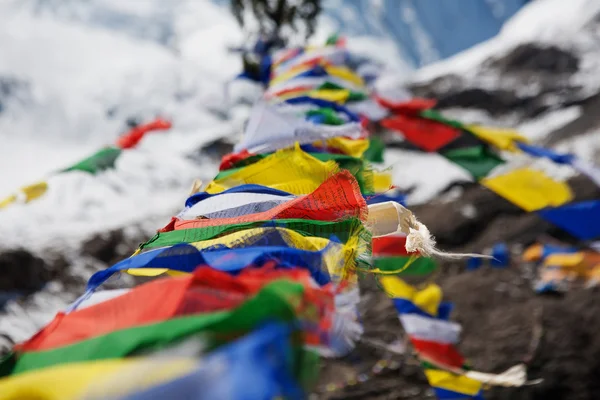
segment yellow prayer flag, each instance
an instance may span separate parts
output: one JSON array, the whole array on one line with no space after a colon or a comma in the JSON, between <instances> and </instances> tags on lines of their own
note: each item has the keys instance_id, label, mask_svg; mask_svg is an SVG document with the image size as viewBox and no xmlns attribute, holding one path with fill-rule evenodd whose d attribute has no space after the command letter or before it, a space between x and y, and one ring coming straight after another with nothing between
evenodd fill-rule
<instances>
[{"instance_id":1,"label":"yellow prayer flag","mask_svg":"<svg viewBox=\"0 0 600 400\"><path fill-rule=\"evenodd\" d=\"M166 361L139 358L135 359L96 360L94 361L64 364L53 366L0 379L0 400L62 400L79 399L88 394L94 393L99 390L105 395L126 395L135 390L140 390L169 381L190 372L197 365L195 359L182 359ZM137 381L136 385L132 387L132 379L122 379L127 376ZM104 384L110 378L111 385ZM119 381L114 378L121 380L119 385L113 384Z\"/></svg>"},{"instance_id":2,"label":"yellow prayer flag","mask_svg":"<svg viewBox=\"0 0 600 400\"><path fill-rule=\"evenodd\" d=\"M530 212L549 207L557 207L572 200L573 195L568 185L562 182L557 181L549 177L541 171L534 170L527 168L521 168L500 176L483 179L480 183L526 211Z\"/></svg>"},{"instance_id":3,"label":"yellow prayer flag","mask_svg":"<svg viewBox=\"0 0 600 400\"><path fill-rule=\"evenodd\" d=\"M24 201L27 203L40 197L47 191L48 185L46 181L42 181L29 185L25 186L19 189L20 194L24 197ZM0 200L0 209L7 207L12 204L19 200L19 194L14 194Z\"/></svg>"},{"instance_id":4,"label":"yellow prayer flag","mask_svg":"<svg viewBox=\"0 0 600 400\"><path fill-rule=\"evenodd\" d=\"M411 302L424 311L433 316L437 316L438 312L438 309L442 299L442 293L441 289L438 285L432 284L427 285L424 289L419 290L406 283L405 281L395 276L383 276L380 279L386 293L392 298L400 298L411 301Z\"/></svg>"},{"instance_id":5,"label":"yellow prayer flag","mask_svg":"<svg viewBox=\"0 0 600 400\"><path fill-rule=\"evenodd\" d=\"M211 181L204 191L211 194L219 193L230 188L244 184L258 184L281 190L296 195L310 194L331 176L339 171L337 163L332 160L323 162L303 151L297 145L292 149L280 150L251 165L223 178Z\"/></svg>"},{"instance_id":6,"label":"yellow prayer flag","mask_svg":"<svg viewBox=\"0 0 600 400\"><path fill-rule=\"evenodd\" d=\"M358 87L364 87L365 85L363 79L348 68L344 66L340 66L322 65L327 73L329 75L344 80L353 84ZM315 67L311 65L298 65L273 78L270 83L270 86L274 86L280 83L288 80L304 72L306 72Z\"/></svg>"},{"instance_id":7,"label":"yellow prayer flag","mask_svg":"<svg viewBox=\"0 0 600 400\"><path fill-rule=\"evenodd\" d=\"M542 258L544 247L543 249L543 245L537 243L528 247L524 252L522 256L522 260L526 262L534 262L538 261Z\"/></svg>"},{"instance_id":8,"label":"yellow prayer flag","mask_svg":"<svg viewBox=\"0 0 600 400\"><path fill-rule=\"evenodd\" d=\"M42 196L48 190L48 185L46 181L41 181L21 188L21 191L25 194L26 198L26 202L29 202Z\"/></svg>"},{"instance_id":9,"label":"yellow prayer flag","mask_svg":"<svg viewBox=\"0 0 600 400\"><path fill-rule=\"evenodd\" d=\"M1 200L0 201L0 209L7 207L17 201L17 195L15 195L13 194Z\"/></svg>"},{"instance_id":10,"label":"yellow prayer flag","mask_svg":"<svg viewBox=\"0 0 600 400\"><path fill-rule=\"evenodd\" d=\"M364 87L365 85L363 79L348 68L344 66L326 66L325 68L326 72L330 75L344 80L350 82L359 87Z\"/></svg>"},{"instance_id":11,"label":"yellow prayer flag","mask_svg":"<svg viewBox=\"0 0 600 400\"><path fill-rule=\"evenodd\" d=\"M466 125L467 130L484 141L499 149L514 152L520 151L514 142L518 142L529 143L529 140L525 137L521 135L516 131L512 129L494 128L477 125Z\"/></svg>"},{"instance_id":12,"label":"yellow prayer flag","mask_svg":"<svg viewBox=\"0 0 600 400\"><path fill-rule=\"evenodd\" d=\"M482 383L473 379L463 376L440 370L426 369L425 372L428 381L431 386L455 392L472 396L476 395L481 389Z\"/></svg>"},{"instance_id":13,"label":"yellow prayer flag","mask_svg":"<svg viewBox=\"0 0 600 400\"><path fill-rule=\"evenodd\" d=\"M389 190L392 185L392 174L388 171L373 171L374 189L375 193L383 193Z\"/></svg>"},{"instance_id":14,"label":"yellow prayer flag","mask_svg":"<svg viewBox=\"0 0 600 400\"><path fill-rule=\"evenodd\" d=\"M317 89L319 90L314 90L309 93L309 97L325 100L336 103L340 104L344 104L347 100L350 95L350 91L346 89Z\"/></svg>"},{"instance_id":15,"label":"yellow prayer flag","mask_svg":"<svg viewBox=\"0 0 600 400\"><path fill-rule=\"evenodd\" d=\"M362 157L369 147L369 139L352 139L341 137L333 137L335 138L327 139L326 142L327 146L341 151L342 153L353 157L360 158Z\"/></svg>"},{"instance_id":16,"label":"yellow prayer flag","mask_svg":"<svg viewBox=\"0 0 600 400\"><path fill-rule=\"evenodd\" d=\"M313 67L308 65L304 65L300 64L302 65L295 66L284 72L272 78L269 83L269 86L274 86L282 82L287 81L292 78L304 72L308 71Z\"/></svg>"},{"instance_id":17,"label":"yellow prayer flag","mask_svg":"<svg viewBox=\"0 0 600 400\"><path fill-rule=\"evenodd\" d=\"M543 265L545 266L560 267L564 267L574 269L581 267L585 259L585 255L581 252L576 253L566 253L560 254L560 253L548 255L545 259Z\"/></svg>"}]
</instances>

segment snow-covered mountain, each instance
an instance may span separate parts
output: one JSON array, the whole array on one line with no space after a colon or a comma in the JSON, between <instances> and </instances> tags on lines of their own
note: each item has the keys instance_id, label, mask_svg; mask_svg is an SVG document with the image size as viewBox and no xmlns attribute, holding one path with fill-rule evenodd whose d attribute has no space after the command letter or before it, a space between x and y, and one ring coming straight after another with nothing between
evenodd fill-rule
<instances>
[{"instance_id":1,"label":"snow-covered mountain","mask_svg":"<svg viewBox=\"0 0 600 400\"><path fill-rule=\"evenodd\" d=\"M324 13L333 20L333 24L343 31L355 35L374 36L393 40L405 60L410 64L418 67L446 58L494 36L498 33L503 23L531 0L472 0L450 1L428 0L325 0L323 3Z\"/></svg>"}]
</instances>

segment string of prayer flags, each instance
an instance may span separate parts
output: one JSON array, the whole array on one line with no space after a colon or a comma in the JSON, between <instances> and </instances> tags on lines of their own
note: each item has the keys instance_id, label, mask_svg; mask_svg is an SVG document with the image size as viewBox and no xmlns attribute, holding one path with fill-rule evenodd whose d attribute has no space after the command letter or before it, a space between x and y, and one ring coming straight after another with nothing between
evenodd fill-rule
<instances>
[{"instance_id":1,"label":"string of prayer flags","mask_svg":"<svg viewBox=\"0 0 600 400\"><path fill-rule=\"evenodd\" d=\"M78 171L88 173L93 175L103 171L114 167L116 161L123 151L137 146L144 136L151 132L161 130L169 130L172 126L171 122L159 118L146 124L135 127L126 134L120 137L114 146L108 146L88 157L67 168L54 172L56 174ZM15 193L10 195L3 199L0 199L0 210L16 203L28 203L42 197L47 191L49 186L47 180L44 180L33 184L22 187Z\"/></svg>"},{"instance_id":2,"label":"string of prayer flags","mask_svg":"<svg viewBox=\"0 0 600 400\"><path fill-rule=\"evenodd\" d=\"M228 336L221 335L227 332L246 332L269 320L292 321L298 317L297 313L303 312L306 318L314 312L317 317L324 316L325 308L318 314L320 301L331 310L332 300L327 300L328 294L299 281L282 279L270 280L266 276L261 282L261 276L254 274L257 283L261 288L256 294L244 301L238 306L226 311L217 311L207 310L203 301L195 302L189 307L184 307L182 314L166 320L116 330L54 348L36 351L19 351L18 347L16 352L0 364L0 370L17 374L66 363L125 357L145 349L157 349L173 343L184 338L204 332L213 333L205 338L212 345L220 343ZM143 303L137 303L137 308L145 307ZM318 334L312 341L318 344ZM286 276L279 271L280 279ZM205 285L211 281L204 280Z\"/></svg>"},{"instance_id":3,"label":"string of prayer flags","mask_svg":"<svg viewBox=\"0 0 600 400\"><path fill-rule=\"evenodd\" d=\"M503 162L483 141L458 121L448 121L431 109L436 102L422 98L400 104L375 97L367 86L370 74L357 68L365 63L353 57L337 37L324 47L286 49L272 55L273 40L261 39L253 51L260 58L255 62L245 54L243 75L265 85L265 93L253 111L241 142L221 162L218 175L203 189L196 182L181 211L130 257L90 276L85 294L31 338L17 345L0 366L0 400L30 395L52 398L115 398L137 400L192 397L202 399L305 398L316 381L318 355L330 357L349 353L364 332L359 316L358 270L377 274L393 303L439 399L481 398L483 384L517 386L524 383L525 370L520 365L498 376L469 370L457 348L461 327L448 319L452 305L443 301L440 287L431 283L418 290L393 275L424 277L437 269L433 257L457 258L476 255L447 253L439 250L429 230L402 204L404 196L393 189L390 171L376 171L368 161L382 162L384 143L368 134L369 123L378 120L401 132L419 148L440 153L470 171L476 179L486 178L490 170ZM122 148L130 148L142 138L149 127L139 127L103 156L82 164L78 168L96 169ZM119 272L155 279L130 289L99 291L100 286ZM536 211L568 202L565 192L561 198L535 202ZM155 129L166 129L171 123L156 121ZM481 137L496 141L487 130ZM501 193L493 181L485 183ZM509 138L497 143L507 147Z\"/></svg>"},{"instance_id":4,"label":"string of prayer flags","mask_svg":"<svg viewBox=\"0 0 600 400\"><path fill-rule=\"evenodd\" d=\"M399 314L400 321L425 369L425 374L430 384L434 389L438 398L477 399L482 399L482 389L484 384L504 386L522 386L526 381L526 373L523 365L518 365L498 375L471 371L463 357L456 348L461 330L460 325L449 321L449 315L452 309L451 304L442 302L442 295L441 290L437 285L431 284L420 290L413 287L396 277L384 276L379 279L384 289L392 299Z\"/></svg>"}]
</instances>

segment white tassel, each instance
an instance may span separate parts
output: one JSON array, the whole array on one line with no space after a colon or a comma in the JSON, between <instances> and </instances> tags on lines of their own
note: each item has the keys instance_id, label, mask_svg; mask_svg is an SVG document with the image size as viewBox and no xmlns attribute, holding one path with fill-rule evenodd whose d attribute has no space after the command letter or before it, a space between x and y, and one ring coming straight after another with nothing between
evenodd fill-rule
<instances>
[{"instance_id":1,"label":"white tassel","mask_svg":"<svg viewBox=\"0 0 600 400\"><path fill-rule=\"evenodd\" d=\"M467 377L478 381L488 385L510 387L519 387L528 384L536 384L541 382L541 379L529 382L527 380L526 368L524 364L521 364L514 366L500 374L491 374L474 371L469 371L464 374Z\"/></svg>"},{"instance_id":2,"label":"white tassel","mask_svg":"<svg viewBox=\"0 0 600 400\"><path fill-rule=\"evenodd\" d=\"M422 256L436 256L451 259L455 259L468 257L489 258L494 258L490 256L472 253L454 253L442 252L435 247L436 243L434 239L425 225L418 221L412 212L400 204L395 202L385 202L369 206L368 226L374 237L386 236L401 233L406 234L406 250L410 253L418 251Z\"/></svg>"}]
</instances>

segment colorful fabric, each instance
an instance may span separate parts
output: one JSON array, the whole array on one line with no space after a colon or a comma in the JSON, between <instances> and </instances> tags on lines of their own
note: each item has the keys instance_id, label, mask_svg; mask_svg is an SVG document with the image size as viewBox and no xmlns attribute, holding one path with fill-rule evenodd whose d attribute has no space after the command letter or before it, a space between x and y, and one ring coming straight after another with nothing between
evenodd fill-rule
<instances>
[{"instance_id":1,"label":"colorful fabric","mask_svg":"<svg viewBox=\"0 0 600 400\"><path fill-rule=\"evenodd\" d=\"M0 380L0 400L11 400L35 399L44 400L75 400L80 399L89 392L90 388L105 379L110 380L122 375L147 372L151 366L151 373L145 377L155 386L191 372L196 365L196 359L177 359L160 363L143 358L133 358L129 360L116 359L88 362L81 362L51 367L5 378ZM139 387L149 386L147 382Z\"/></svg>"},{"instance_id":2,"label":"colorful fabric","mask_svg":"<svg viewBox=\"0 0 600 400\"><path fill-rule=\"evenodd\" d=\"M433 108L437 104L437 100L433 99L413 98L409 100L405 101L395 101L387 99L377 96L376 99L382 106L390 110L394 114L411 115L415 116L426 110Z\"/></svg>"},{"instance_id":3,"label":"colorful fabric","mask_svg":"<svg viewBox=\"0 0 600 400\"><path fill-rule=\"evenodd\" d=\"M397 115L382 120L381 125L386 128L400 133L412 144L425 151L432 152L437 151L460 136L460 132L458 129L444 125L438 122L418 117L405 115Z\"/></svg>"},{"instance_id":4,"label":"colorful fabric","mask_svg":"<svg viewBox=\"0 0 600 400\"><path fill-rule=\"evenodd\" d=\"M266 153L294 146L295 143L306 144L319 140L324 140L335 137L344 136L356 139L363 135L363 128L357 123L352 121L339 125L317 125L300 116L295 117L283 115L277 112L277 107L262 102L255 106L247 125L241 142L234 146L234 151L239 152L243 150L247 150L252 153ZM331 104L336 103L326 101Z\"/></svg>"},{"instance_id":5,"label":"colorful fabric","mask_svg":"<svg viewBox=\"0 0 600 400\"><path fill-rule=\"evenodd\" d=\"M106 169L113 168L118 157L120 156L122 149L118 147L108 147L99 151L93 155L83 160L72 166L62 170L62 172L75 171L80 171L87 172L91 174L95 174Z\"/></svg>"},{"instance_id":6,"label":"colorful fabric","mask_svg":"<svg viewBox=\"0 0 600 400\"><path fill-rule=\"evenodd\" d=\"M396 277L383 277L381 281L385 289L393 300L399 315L401 323L425 368L425 374L430 384L442 398L453 398L445 396L452 394L458 394L457 398L471 398L468 396L479 396L483 383L459 373L464 371L465 360L455 347L459 340L461 326L447 320L451 307L447 304L441 302L441 289L435 285L431 284L421 290L416 289Z\"/></svg>"},{"instance_id":7,"label":"colorful fabric","mask_svg":"<svg viewBox=\"0 0 600 400\"><path fill-rule=\"evenodd\" d=\"M186 374L163 383L158 382L147 389L144 384L146 379L142 372L128 379L117 375L103 381L93 393L87 394L87 399L105 399L108 394L131 392L132 385L136 390L121 399L134 400L146 400L168 398L190 398L202 400L220 399L267 398L283 398L297 400L306 398L306 390L313 382L315 373L318 369L317 360L310 350L290 346L290 329L284 325L269 324L203 357L195 369ZM267 352L272 357L264 357Z\"/></svg>"},{"instance_id":8,"label":"colorful fabric","mask_svg":"<svg viewBox=\"0 0 600 400\"><path fill-rule=\"evenodd\" d=\"M226 339L218 335L228 332L247 332L266 320L293 321L297 313L304 307L311 311L316 308L307 302L307 296L311 291L317 294L316 289L310 289L297 282L281 279L266 284L256 295L230 311L220 311L196 314L189 315L177 317L161 322L142 325L113 331L106 334L48 350L19 352L6 360L0 365L2 371L12 370L12 374L17 374L66 363L106 359L130 356L141 351L162 348L178 340L203 332L213 334L205 339L211 344L216 344ZM318 300L313 295L310 300ZM198 306L204 307L201 302ZM143 304L137 304L140 308Z\"/></svg>"},{"instance_id":9,"label":"colorful fabric","mask_svg":"<svg viewBox=\"0 0 600 400\"><path fill-rule=\"evenodd\" d=\"M466 170L472 175L474 179L479 180L487 177L493 169L505 163L501 158L484 145L479 146L442 151L441 154L446 158Z\"/></svg>"},{"instance_id":10,"label":"colorful fabric","mask_svg":"<svg viewBox=\"0 0 600 400\"><path fill-rule=\"evenodd\" d=\"M9 196L1 200L0 201L0 209L7 207L12 204L17 202L22 199L23 203L28 203L33 200L37 199L44 195L48 189L48 184L46 181L42 181L20 188L18 193Z\"/></svg>"},{"instance_id":11,"label":"colorful fabric","mask_svg":"<svg viewBox=\"0 0 600 400\"><path fill-rule=\"evenodd\" d=\"M287 150L281 150L259 161L221 179L215 179L206 187L205 191L212 194L221 192L229 188L242 184L257 184L267 186L297 195L308 194L315 190L332 175L340 169L334 161L322 162L297 148Z\"/></svg>"},{"instance_id":12,"label":"colorful fabric","mask_svg":"<svg viewBox=\"0 0 600 400\"><path fill-rule=\"evenodd\" d=\"M453 127L459 130L463 130L466 128L465 125L458 121L450 119L445 117L439 112L433 109L427 109L420 112L419 115L424 118L441 123L450 127Z\"/></svg>"},{"instance_id":13,"label":"colorful fabric","mask_svg":"<svg viewBox=\"0 0 600 400\"><path fill-rule=\"evenodd\" d=\"M529 143L528 139L521 135L516 131L512 129L491 128L478 125L466 125L465 128L470 132L482 140L498 149L512 152L516 152L519 150L518 143Z\"/></svg>"},{"instance_id":14,"label":"colorful fabric","mask_svg":"<svg viewBox=\"0 0 600 400\"><path fill-rule=\"evenodd\" d=\"M48 350L76 343L122 329L154 323L177 317L228 310L237 307L254 295L264 286L285 274L291 278L302 278L307 272L293 271L285 271L269 274L265 272L261 278L244 274L235 277L229 274L209 268L200 268L191 274L180 278L159 279L136 287L122 295L95 305L68 313L59 313L52 322L27 341L14 347L17 352L24 352ZM157 293L170 293L167 297L156 296ZM92 277L90 281L98 281ZM111 318L103 317L110 314Z\"/></svg>"},{"instance_id":15,"label":"colorful fabric","mask_svg":"<svg viewBox=\"0 0 600 400\"><path fill-rule=\"evenodd\" d=\"M334 236L343 243L346 243L352 235L356 235L361 236L369 234L358 218L349 218L338 221L327 221L309 220L297 218L293 219L266 220L251 222L234 224L210 226L188 229L176 230L165 232L159 232L152 238L140 246L140 249L148 249L171 246L180 243L187 243L198 242L212 239L227 234L254 228L262 228L279 227L289 229L304 236L312 236L326 238L330 238Z\"/></svg>"},{"instance_id":16,"label":"colorful fabric","mask_svg":"<svg viewBox=\"0 0 600 400\"><path fill-rule=\"evenodd\" d=\"M558 207L572 200L573 195L568 185L562 182L557 181L545 175L543 172L527 168L523 168L514 170L503 175L491 178L486 178L481 181L482 184L496 193L528 212L539 210L548 207Z\"/></svg>"},{"instance_id":17,"label":"colorful fabric","mask_svg":"<svg viewBox=\"0 0 600 400\"><path fill-rule=\"evenodd\" d=\"M373 173L368 164L362 159L342 154L335 154L323 152L312 152L307 154L322 162L335 161L340 169L350 171L355 178L356 178L362 193L369 194L374 193L374 180ZM222 171L215 177L215 180L222 180L234 174L241 172L244 167L234 168ZM270 156L268 155L256 155L257 159L264 159Z\"/></svg>"},{"instance_id":18,"label":"colorful fabric","mask_svg":"<svg viewBox=\"0 0 600 400\"><path fill-rule=\"evenodd\" d=\"M199 266L205 265L217 270L226 272L233 275L238 273L246 268L255 267L261 267L275 261L277 268L304 268L309 271L316 282L323 285L330 281L326 260L332 259L327 256L327 251L334 251L335 245L329 243L324 248L316 250L309 250L292 248L285 246L257 246L237 248L221 247L216 246L199 251L192 245L180 243L171 247L152 250L133 256L118 263L109 268L95 273L88 283L88 289L95 289L115 273L126 270L129 274L143 276L157 276L169 271L191 273ZM269 238L281 232L267 232L259 232ZM305 243L300 243L304 247L311 247L311 243L307 239ZM344 251L337 247L335 251ZM335 270L332 265L330 269Z\"/></svg>"},{"instance_id":19,"label":"colorful fabric","mask_svg":"<svg viewBox=\"0 0 600 400\"><path fill-rule=\"evenodd\" d=\"M366 203L355 179L348 171L341 171L327 179L311 193L289 201L264 212L246 215L234 218L216 219L184 220L174 219L162 230L163 232L180 229L189 229L209 226L226 225L277 219L302 218L324 221L331 221L354 217L365 221L367 210Z\"/></svg>"},{"instance_id":20,"label":"colorful fabric","mask_svg":"<svg viewBox=\"0 0 600 400\"><path fill-rule=\"evenodd\" d=\"M371 162L378 163L383 163L384 161L383 155L385 148L385 144L378 138L373 137L369 139L369 146L363 155L365 159Z\"/></svg>"},{"instance_id":21,"label":"colorful fabric","mask_svg":"<svg viewBox=\"0 0 600 400\"><path fill-rule=\"evenodd\" d=\"M589 201L567 204L554 208L550 208L542 209L537 212L541 217L568 232L575 237L581 240L592 240L600 238L600 200Z\"/></svg>"},{"instance_id":22,"label":"colorful fabric","mask_svg":"<svg viewBox=\"0 0 600 400\"><path fill-rule=\"evenodd\" d=\"M160 118L157 119L149 123L141 125L135 127L126 134L122 136L118 139L116 143L117 147L123 149L127 149L131 148L136 147L146 134L153 131L166 130L170 129L172 126L171 122Z\"/></svg>"}]
</instances>

